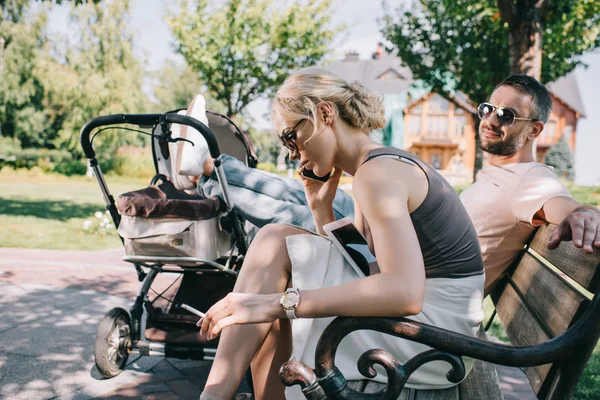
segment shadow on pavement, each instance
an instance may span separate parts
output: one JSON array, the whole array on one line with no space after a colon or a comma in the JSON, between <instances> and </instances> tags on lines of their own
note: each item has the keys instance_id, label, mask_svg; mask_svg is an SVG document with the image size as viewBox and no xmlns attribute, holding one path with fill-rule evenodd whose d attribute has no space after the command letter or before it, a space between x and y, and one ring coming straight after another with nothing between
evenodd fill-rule
<instances>
[{"instance_id":1,"label":"shadow on pavement","mask_svg":"<svg viewBox=\"0 0 600 400\"><path fill-rule=\"evenodd\" d=\"M151 368L134 362L126 372L111 380L98 380L99 375L94 366L93 352L97 327L105 312L114 307L129 308L131 301L80 287L57 288L37 285L0 283L0 397L15 399L47 399L80 391L78 398L88 398L97 396L129 382L136 377L135 373ZM161 360L154 358L153 364Z\"/></svg>"}]
</instances>

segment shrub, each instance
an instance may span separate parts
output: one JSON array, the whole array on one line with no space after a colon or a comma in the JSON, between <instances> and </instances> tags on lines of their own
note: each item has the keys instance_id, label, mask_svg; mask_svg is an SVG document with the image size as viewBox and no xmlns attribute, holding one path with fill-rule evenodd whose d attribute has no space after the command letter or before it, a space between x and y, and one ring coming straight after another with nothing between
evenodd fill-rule
<instances>
[{"instance_id":1,"label":"shrub","mask_svg":"<svg viewBox=\"0 0 600 400\"><path fill-rule=\"evenodd\" d=\"M574 173L573 169L574 163L573 155L569 146L562 136L559 141L549 150L545 157L545 164L553 167L556 174L572 181Z\"/></svg>"},{"instance_id":2,"label":"shrub","mask_svg":"<svg viewBox=\"0 0 600 400\"><path fill-rule=\"evenodd\" d=\"M68 176L79 175L85 175L87 170L86 164L81 160L66 160L55 164L53 170L54 172Z\"/></svg>"},{"instance_id":3,"label":"shrub","mask_svg":"<svg viewBox=\"0 0 600 400\"><path fill-rule=\"evenodd\" d=\"M277 173L277 168L275 164L271 162L259 162L257 166L257 169L273 173Z\"/></svg>"},{"instance_id":4,"label":"shrub","mask_svg":"<svg viewBox=\"0 0 600 400\"><path fill-rule=\"evenodd\" d=\"M136 178L151 179L155 174L154 160L153 162L150 148L145 148L128 147L119 149L116 155L109 160L106 168L102 162L102 167L105 172L109 172L110 171L118 175Z\"/></svg>"}]
</instances>

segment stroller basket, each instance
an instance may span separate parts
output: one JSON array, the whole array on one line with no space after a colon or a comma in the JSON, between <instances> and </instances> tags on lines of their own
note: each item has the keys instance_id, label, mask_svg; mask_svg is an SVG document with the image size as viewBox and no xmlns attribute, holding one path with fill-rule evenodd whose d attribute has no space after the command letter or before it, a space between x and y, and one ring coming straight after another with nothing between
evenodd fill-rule
<instances>
[{"instance_id":1,"label":"stroller basket","mask_svg":"<svg viewBox=\"0 0 600 400\"><path fill-rule=\"evenodd\" d=\"M217 197L205 199L196 194L192 194L175 188L172 182L168 181L156 186L152 185L144 189L123 194L118 198L117 205L121 218L118 233L123 238L126 254L132 256L195 257L214 260L224 255L230 248L232 236L220 228L219 216L225 209L225 204Z\"/></svg>"}]
</instances>

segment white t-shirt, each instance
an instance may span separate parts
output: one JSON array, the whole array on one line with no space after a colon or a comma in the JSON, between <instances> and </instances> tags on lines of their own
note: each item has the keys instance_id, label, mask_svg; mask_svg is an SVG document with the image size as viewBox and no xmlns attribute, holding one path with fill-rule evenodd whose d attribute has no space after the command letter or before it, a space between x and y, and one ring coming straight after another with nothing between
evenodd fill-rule
<instances>
[{"instance_id":1,"label":"white t-shirt","mask_svg":"<svg viewBox=\"0 0 600 400\"><path fill-rule=\"evenodd\" d=\"M474 184L461 193L460 197L475 227L480 243L486 276L486 292L491 288L522 250L537 226L542 225L544 221L534 218L548 200L555 197L572 197L550 167L536 162L516 163L502 166L486 165L478 174Z\"/></svg>"}]
</instances>

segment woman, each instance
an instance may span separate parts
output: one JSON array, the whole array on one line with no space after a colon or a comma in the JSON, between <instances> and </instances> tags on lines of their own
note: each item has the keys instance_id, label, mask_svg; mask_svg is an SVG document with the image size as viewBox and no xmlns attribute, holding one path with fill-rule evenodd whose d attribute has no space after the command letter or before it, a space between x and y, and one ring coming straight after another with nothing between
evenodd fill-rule
<instances>
[{"instance_id":1,"label":"woman","mask_svg":"<svg viewBox=\"0 0 600 400\"><path fill-rule=\"evenodd\" d=\"M381 272L360 278L327 238L287 225L268 225L259 232L247 254L233 293L214 305L200 322L201 332L212 338L221 333L219 348L201 399L231 399L247 368L251 365L256 399L283 399L285 389L277 377L280 366L291 357L314 366L314 351L320 334L334 316L410 316L416 320L474 336L482 319L483 267L476 233L453 188L435 171L410 153L374 143L367 134L385 125L382 101L357 83L349 84L326 70L310 67L291 75L278 90L272 105L272 119L292 157L320 177L334 171L327 183L304 179L305 193L319 233L323 235L323 226L333 221L332 203L342 170L354 176L355 226L365 234ZM376 332L358 331L345 338L337 352L336 364L348 379L362 379L355 365L360 354L371 348L386 348L403 363L428 347ZM406 387L438 389L453 386L444 377L450 366L442 361L426 364L412 375ZM287 389L288 398L293 396L293 390ZM299 318L291 325L288 318ZM472 364L465 360L468 370Z\"/></svg>"}]
</instances>

